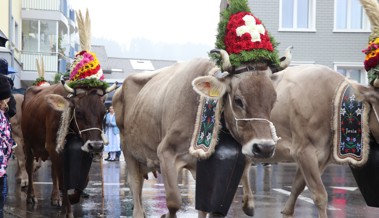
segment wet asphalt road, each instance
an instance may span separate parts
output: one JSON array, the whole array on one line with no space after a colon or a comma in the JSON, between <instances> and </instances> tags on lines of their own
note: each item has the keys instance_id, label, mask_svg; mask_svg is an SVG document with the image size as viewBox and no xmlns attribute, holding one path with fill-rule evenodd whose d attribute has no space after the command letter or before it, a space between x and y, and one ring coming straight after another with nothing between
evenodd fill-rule
<instances>
[{"instance_id":1,"label":"wet asphalt road","mask_svg":"<svg viewBox=\"0 0 379 218\"><path fill-rule=\"evenodd\" d=\"M127 175L124 161L116 162L104 162L93 162L90 174L90 181L86 191L91 196L87 199L82 199L80 203L73 206L74 216L86 218L105 217L113 218L124 217L132 217L132 200L129 188L126 183ZM295 164L278 164L267 167L259 164L251 169L251 181L255 196L255 218L280 218L282 209L289 194L292 180L295 173ZM323 178L329 197L328 214L329 218L379 218L379 208L367 207L348 166L332 165L325 170ZM9 193L5 208L5 217L49 218L62 216L59 208L50 205L50 197L52 185L50 174L50 162L46 161L35 174L35 185L38 204L33 207L26 204L26 190L21 190L20 185L16 183L14 175L16 168L16 161L12 160L8 168ZM160 174L156 180L151 173L145 182L143 192L143 202L148 217L157 218L167 212L165 200L165 193ZM178 218L197 218L197 212L194 207L195 193L195 183L188 171L183 171L179 182L183 201L182 208L178 214ZM317 211L310 197L310 192L305 190L297 201L294 218L310 218L317 217ZM232 206L227 217L232 218L247 218L241 208L242 188L239 187Z\"/></svg>"}]
</instances>

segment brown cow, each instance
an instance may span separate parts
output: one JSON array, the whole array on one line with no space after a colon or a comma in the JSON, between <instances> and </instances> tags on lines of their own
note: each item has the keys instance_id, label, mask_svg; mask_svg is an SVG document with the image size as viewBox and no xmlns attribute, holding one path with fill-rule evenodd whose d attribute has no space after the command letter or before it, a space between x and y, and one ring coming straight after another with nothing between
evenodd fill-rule
<instances>
[{"instance_id":1,"label":"brown cow","mask_svg":"<svg viewBox=\"0 0 379 218\"><path fill-rule=\"evenodd\" d=\"M283 217L293 217L295 204L300 193L304 190L305 186L309 188L320 218L326 218L328 198L321 176L324 170L330 163L334 162L333 149L333 138L336 131L332 124L334 99L338 85L347 80L344 76L333 70L327 67L319 65L304 65L289 68L273 75L275 88L277 92L278 98L271 115L271 119L277 129L278 136L282 138L277 143L274 156L269 159L258 159L254 158L254 162L262 162L266 163L275 162L295 162L298 166L292 186L291 194L282 211ZM379 94L373 87L367 87L351 81L347 81L355 90L357 95L364 101L372 105L372 107L378 108ZM250 164L247 164L247 168L242 179L244 190L244 202L252 207L254 206L253 196L250 188L249 177L249 173ZM376 116L374 110L370 110L369 119L369 128L377 142L379 139L379 124Z\"/></svg>"},{"instance_id":2,"label":"brown cow","mask_svg":"<svg viewBox=\"0 0 379 218\"><path fill-rule=\"evenodd\" d=\"M216 97L224 100L224 119L227 127L233 136L243 147L243 153L250 157L270 157L274 151L275 141L269 125L270 113L276 98L276 94L269 76L271 69L261 70L255 70L247 67L245 71L239 74L217 77L213 75L218 69L213 62L207 59L196 59L191 61L180 63L149 73L139 73L128 76L123 83L122 89L117 90L113 98L113 104L116 116L116 121L121 133L123 150L127 164L129 185L133 194L134 206L133 217L145 217L141 198L144 175L152 171L161 171L164 183L168 213L162 216L167 218L176 217L176 212L181 208L181 199L177 181L178 172L183 168L189 169L195 178L196 163L197 159L189 153L191 137L194 131L194 127L199 96L196 92L207 95L215 86L224 90ZM258 121L254 118L262 118ZM199 213L199 217L205 215Z\"/></svg>"},{"instance_id":3,"label":"brown cow","mask_svg":"<svg viewBox=\"0 0 379 218\"><path fill-rule=\"evenodd\" d=\"M84 151L89 150L89 152L102 152L103 148L102 119L105 113L104 99L104 95L114 89L117 84L105 90L95 88L81 89L72 89L66 85L58 84L48 87L31 87L27 89L22 107L22 131L24 138L25 145L26 165L28 174L29 182L27 193L27 203L36 203L37 199L34 194L33 175L32 171L34 158L43 160L44 161L50 158L52 164L51 169L53 185L51 200L53 205L61 205L63 202L63 211L68 217L72 217L71 204L68 198L63 176L63 155L61 151L63 150L64 140L67 133L80 136L84 144L82 148ZM62 201L61 201L59 189L62 191ZM82 175L85 180L89 175Z\"/></svg>"},{"instance_id":4,"label":"brown cow","mask_svg":"<svg viewBox=\"0 0 379 218\"><path fill-rule=\"evenodd\" d=\"M22 134L21 126L21 122L22 112L21 108L24 97L22 94L13 94L16 102L16 115L11 118L10 120L12 127L12 136L17 144L17 146L13 151L17 161L16 180L18 182L20 182L21 187L26 187L28 184L28 178L25 166L25 156L23 148L24 148L24 142ZM41 161L36 161L34 164L34 171L35 171L39 169L41 165Z\"/></svg>"}]
</instances>

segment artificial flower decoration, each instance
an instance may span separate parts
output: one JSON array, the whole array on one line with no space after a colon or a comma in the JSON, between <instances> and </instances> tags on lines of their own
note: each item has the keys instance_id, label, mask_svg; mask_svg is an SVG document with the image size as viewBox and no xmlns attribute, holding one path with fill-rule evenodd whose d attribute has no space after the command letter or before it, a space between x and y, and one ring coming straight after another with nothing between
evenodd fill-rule
<instances>
[{"instance_id":1,"label":"artificial flower decoration","mask_svg":"<svg viewBox=\"0 0 379 218\"><path fill-rule=\"evenodd\" d=\"M241 26L236 29L237 36L241 37L242 35L246 33L250 34L251 37L251 41L254 42L261 41L260 33L261 34L265 34L265 30L262 24L257 24L256 19L253 15L246 15L242 18L245 22L245 25Z\"/></svg>"},{"instance_id":2,"label":"artificial flower decoration","mask_svg":"<svg viewBox=\"0 0 379 218\"><path fill-rule=\"evenodd\" d=\"M273 51L273 47L270 41L270 39L260 20L254 17L251 13L247 12L240 12L231 16L226 28L225 42L226 50L229 54L233 54L239 53L242 51L248 51L256 49L264 49L269 51Z\"/></svg>"},{"instance_id":3,"label":"artificial flower decoration","mask_svg":"<svg viewBox=\"0 0 379 218\"><path fill-rule=\"evenodd\" d=\"M104 80L104 75L99 62L95 54L95 53L83 50L76 55L74 60L70 68L70 72L69 81L68 85L73 88L80 87L97 87L99 86L105 89L109 86Z\"/></svg>"},{"instance_id":4,"label":"artificial flower decoration","mask_svg":"<svg viewBox=\"0 0 379 218\"><path fill-rule=\"evenodd\" d=\"M267 63L270 65L279 65L280 62L278 52L276 49L277 44L265 28L263 23L251 13L248 5L247 0L230 0L229 5L221 14L221 18L218 27L218 33L216 41L216 48L223 49L229 54L230 62L232 66L237 67L244 63Z\"/></svg>"},{"instance_id":5,"label":"artificial flower decoration","mask_svg":"<svg viewBox=\"0 0 379 218\"><path fill-rule=\"evenodd\" d=\"M38 77L33 83L32 85L35 86L50 86L50 83L45 80L44 77Z\"/></svg>"},{"instance_id":6,"label":"artificial flower decoration","mask_svg":"<svg viewBox=\"0 0 379 218\"><path fill-rule=\"evenodd\" d=\"M377 72L379 72L379 38L376 38L376 39L369 41L369 43L367 49L363 50L362 53L363 51L366 55L364 62L364 65L365 69L368 73L368 75L369 83L372 84L373 82L377 77Z\"/></svg>"}]
</instances>

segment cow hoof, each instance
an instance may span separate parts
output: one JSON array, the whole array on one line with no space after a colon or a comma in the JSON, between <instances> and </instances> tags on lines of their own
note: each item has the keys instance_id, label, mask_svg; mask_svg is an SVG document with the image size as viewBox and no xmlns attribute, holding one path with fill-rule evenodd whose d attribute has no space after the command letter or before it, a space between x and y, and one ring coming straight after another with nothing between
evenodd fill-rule
<instances>
[{"instance_id":1,"label":"cow hoof","mask_svg":"<svg viewBox=\"0 0 379 218\"><path fill-rule=\"evenodd\" d=\"M21 188L24 188L28 186L28 180L21 180L20 183Z\"/></svg>"},{"instance_id":2,"label":"cow hoof","mask_svg":"<svg viewBox=\"0 0 379 218\"><path fill-rule=\"evenodd\" d=\"M73 192L75 193L68 195L69 200L71 204L76 204L80 202L80 199L81 193L77 192Z\"/></svg>"},{"instance_id":3,"label":"cow hoof","mask_svg":"<svg viewBox=\"0 0 379 218\"><path fill-rule=\"evenodd\" d=\"M161 218L177 218L176 214L175 216L170 216L170 214L168 213L163 215L162 214Z\"/></svg>"},{"instance_id":4,"label":"cow hoof","mask_svg":"<svg viewBox=\"0 0 379 218\"><path fill-rule=\"evenodd\" d=\"M255 213L253 206L252 208L246 207L244 207L242 208L244 212L247 216L252 216L250 217L254 216L254 211Z\"/></svg>"},{"instance_id":5,"label":"cow hoof","mask_svg":"<svg viewBox=\"0 0 379 218\"><path fill-rule=\"evenodd\" d=\"M58 216L59 217L70 218L74 218L74 216L72 212L70 213L66 213L63 211L62 210Z\"/></svg>"},{"instance_id":6,"label":"cow hoof","mask_svg":"<svg viewBox=\"0 0 379 218\"><path fill-rule=\"evenodd\" d=\"M56 200L51 200L51 206L55 206L60 207L62 206L62 201L59 199L54 199Z\"/></svg>"},{"instance_id":7,"label":"cow hoof","mask_svg":"<svg viewBox=\"0 0 379 218\"><path fill-rule=\"evenodd\" d=\"M36 197L32 197L31 196L27 197L27 204L30 204L35 205L38 201Z\"/></svg>"},{"instance_id":8,"label":"cow hoof","mask_svg":"<svg viewBox=\"0 0 379 218\"><path fill-rule=\"evenodd\" d=\"M224 218L225 216L219 213L214 212L210 212L212 213L209 213L209 218Z\"/></svg>"},{"instance_id":9,"label":"cow hoof","mask_svg":"<svg viewBox=\"0 0 379 218\"><path fill-rule=\"evenodd\" d=\"M282 218L293 218L293 215L288 214L284 214L282 211Z\"/></svg>"}]
</instances>

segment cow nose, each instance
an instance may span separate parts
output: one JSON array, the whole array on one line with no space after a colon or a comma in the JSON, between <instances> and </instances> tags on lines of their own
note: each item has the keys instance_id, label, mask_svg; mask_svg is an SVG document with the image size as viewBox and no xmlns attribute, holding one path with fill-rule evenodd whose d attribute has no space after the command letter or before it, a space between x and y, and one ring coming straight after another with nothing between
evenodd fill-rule
<instances>
[{"instance_id":1,"label":"cow nose","mask_svg":"<svg viewBox=\"0 0 379 218\"><path fill-rule=\"evenodd\" d=\"M102 152L103 150L103 142L99 141L92 141L88 143L88 147L89 151L94 152Z\"/></svg>"},{"instance_id":2,"label":"cow nose","mask_svg":"<svg viewBox=\"0 0 379 218\"><path fill-rule=\"evenodd\" d=\"M252 147L252 152L256 158L269 158L273 155L275 148L275 144L266 144L254 143Z\"/></svg>"}]
</instances>

